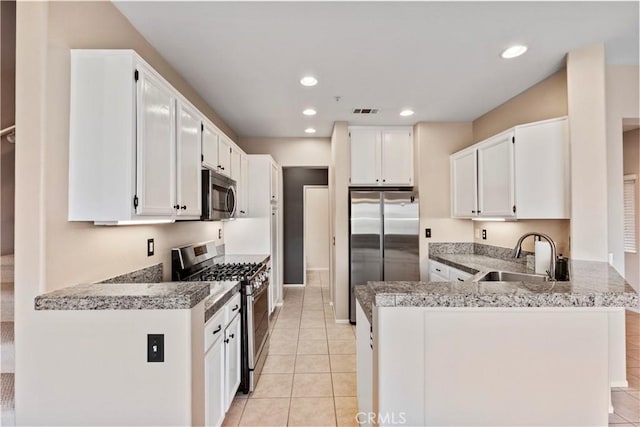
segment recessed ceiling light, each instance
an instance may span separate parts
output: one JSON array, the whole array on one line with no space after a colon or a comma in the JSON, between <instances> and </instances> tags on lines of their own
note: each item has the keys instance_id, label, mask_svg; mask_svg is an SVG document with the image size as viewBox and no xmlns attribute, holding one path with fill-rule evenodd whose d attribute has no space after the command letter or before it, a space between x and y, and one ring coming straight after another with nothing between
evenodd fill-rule
<instances>
[{"instance_id":1,"label":"recessed ceiling light","mask_svg":"<svg viewBox=\"0 0 640 427\"><path fill-rule=\"evenodd\" d=\"M305 133L310 134L316 133L316 130L315 129L310 127L310 128L305 129Z\"/></svg>"},{"instance_id":2,"label":"recessed ceiling light","mask_svg":"<svg viewBox=\"0 0 640 427\"><path fill-rule=\"evenodd\" d=\"M318 80L312 76L304 76L300 81L300 83L304 86L315 86L318 82Z\"/></svg>"},{"instance_id":3,"label":"recessed ceiling light","mask_svg":"<svg viewBox=\"0 0 640 427\"><path fill-rule=\"evenodd\" d=\"M414 111L410 109L405 109L400 112L400 114L401 116L406 117L410 116L414 114Z\"/></svg>"},{"instance_id":4,"label":"recessed ceiling light","mask_svg":"<svg viewBox=\"0 0 640 427\"><path fill-rule=\"evenodd\" d=\"M317 114L316 110L311 108L310 108L303 110L303 114L307 116L312 116Z\"/></svg>"},{"instance_id":5,"label":"recessed ceiling light","mask_svg":"<svg viewBox=\"0 0 640 427\"><path fill-rule=\"evenodd\" d=\"M511 59L519 56L523 54L528 50L527 46L521 45L516 45L506 49L501 53L501 57L505 59Z\"/></svg>"}]
</instances>

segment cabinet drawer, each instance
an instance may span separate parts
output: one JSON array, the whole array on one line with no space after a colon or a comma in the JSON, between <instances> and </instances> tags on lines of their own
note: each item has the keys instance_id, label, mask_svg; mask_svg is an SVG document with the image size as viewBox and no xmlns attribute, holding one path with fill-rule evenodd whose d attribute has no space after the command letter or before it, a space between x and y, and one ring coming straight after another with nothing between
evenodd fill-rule
<instances>
[{"instance_id":1,"label":"cabinet drawer","mask_svg":"<svg viewBox=\"0 0 640 427\"><path fill-rule=\"evenodd\" d=\"M238 315L240 311L241 303L240 294L238 293L228 301L225 305L226 314L225 323L225 327Z\"/></svg>"},{"instance_id":2,"label":"cabinet drawer","mask_svg":"<svg viewBox=\"0 0 640 427\"><path fill-rule=\"evenodd\" d=\"M209 320L205 325L205 340L204 351L206 352L219 338L224 336L224 332L226 325L226 306L222 308L212 317Z\"/></svg>"},{"instance_id":3,"label":"cabinet drawer","mask_svg":"<svg viewBox=\"0 0 640 427\"><path fill-rule=\"evenodd\" d=\"M429 270L430 276L438 276L446 281L449 281L450 274L449 271L450 271L449 267L443 264L436 261L431 260L429 263Z\"/></svg>"},{"instance_id":4,"label":"cabinet drawer","mask_svg":"<svg viewBox=\"0 0 640 427\"><path fill-rule=\"evenodd\" d=\"M451 268L450 269L450 281L454 282L457 281L464 281L468 280L473 277L473 275L463 271L457 269Z\"/></svg>"}]
</instances>

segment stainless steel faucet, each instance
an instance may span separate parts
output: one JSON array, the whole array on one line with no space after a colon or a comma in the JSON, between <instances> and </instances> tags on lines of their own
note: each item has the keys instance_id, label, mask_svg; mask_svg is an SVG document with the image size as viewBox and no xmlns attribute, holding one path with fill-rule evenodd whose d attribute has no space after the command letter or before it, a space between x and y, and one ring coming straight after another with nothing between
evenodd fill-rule
<instances>
[{"instance_id":1,"label":"stainless steel faucet","mask_svg":"<svg viewBox=\"0 0 640 427\"><path fill-rule=\"evenodd\" d=\"M557 248L555 243L552 238L545 234L536 232L530 232L526 233L520 237L514 249L513 254L514 258L519 258L522 250L521 246L524 240L525 239L530 236L538 236L546 240L550 244L551 248L551 253L549 269L547 273L551 281L557 280L555 278L556 264L557 252Z\"/></svg>"}]
</instances>

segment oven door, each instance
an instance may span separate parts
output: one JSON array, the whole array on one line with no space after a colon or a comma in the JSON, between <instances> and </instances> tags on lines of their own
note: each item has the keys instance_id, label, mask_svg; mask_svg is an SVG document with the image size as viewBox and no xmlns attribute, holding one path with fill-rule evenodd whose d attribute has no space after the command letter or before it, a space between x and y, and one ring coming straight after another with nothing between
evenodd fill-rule
<instances>
[{"instance_id":1,"label":"oven door","mask_svg":"<svg viewBox=\"0 0 640 427\"><path fill-rule=\"evenodd\" d=\"M237 201L236 194L236 185L235 181L210 170L202 170L202 208L203 206L202 220L213 220L232 219L235 215Z\"/></svg>"},{"instance_id":2,"label":"oven door","mask_svg":"<svg viewBox=\"0 0 640 427\"><path fill-rule=\"evenodd\" d=\"M268 308L268 283L267 286L263 286L257 294L248 296L247 306L248 310L247 316L248 320L247 330L248 334L248 361L250 390L253 390L263 367L268 351L269 323Z\"/></svg>"}]
</instances>

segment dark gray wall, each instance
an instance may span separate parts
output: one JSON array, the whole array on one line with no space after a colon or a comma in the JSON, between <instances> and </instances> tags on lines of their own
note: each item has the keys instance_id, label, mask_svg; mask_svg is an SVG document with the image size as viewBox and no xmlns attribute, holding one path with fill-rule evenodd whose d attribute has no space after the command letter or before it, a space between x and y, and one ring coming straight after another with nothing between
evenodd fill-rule
<instances>
[{"instance_id":1,"label":"dark gray wall","mask_svg":"<svg viewBox=\"0 0 640 427\"><path fill-rule=\"evenodd\" d=\"M283 172L283 217L284 227L283 231L284 239L283 249L284 253L284 269L283 284L304 284L304 269L303 256L304 244L303 237L304 233L303 222L304 217L303 190L304 185L328 185L328 168L284 167Z\"/></svg>"}]
</instances>

